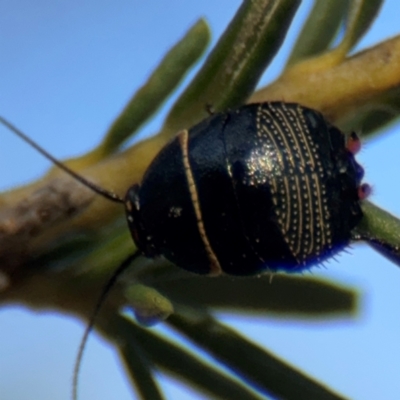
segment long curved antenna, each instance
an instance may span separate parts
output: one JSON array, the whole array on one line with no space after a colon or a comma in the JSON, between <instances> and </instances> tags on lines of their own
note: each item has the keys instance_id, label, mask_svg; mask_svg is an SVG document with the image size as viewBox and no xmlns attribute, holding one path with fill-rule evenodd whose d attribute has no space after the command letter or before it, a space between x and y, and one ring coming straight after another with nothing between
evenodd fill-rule
<instances>
[{"instance_id":1,"label":"long curved antenna","mask_svg":"<svg viewBox=\"0 0 400 400\"><path fill-rule=\"evenodd\" d=\"M128 256L113 273L103 288L98 298L91 316L81 340L78 350L77 356L75 362L73 375L72 396L73 400L78 400L78 383L80 368L84 351L89 335L93 328L97 317L102 306L107 296L111 289L114 285L118 277L126 270L135 259L136 259L143 254L137 250L137 252Z\"/></svg>"},{"instance_id":2,"label":"long curved antenna","mask_svg":"<svg viewBox=\"0 0 400 400\"><path fill-rule=\"evenodd\" d=\"M34 148L46 158L65 172L96 193L112 201L125 204L125 201L115 193L107 190L91 182L69 168L61 162L54 157L43 148L31 139L21 131L8 121L4 118L0 116L0 122L4 125L24 141Z\"/></svg>"}]
</instances>

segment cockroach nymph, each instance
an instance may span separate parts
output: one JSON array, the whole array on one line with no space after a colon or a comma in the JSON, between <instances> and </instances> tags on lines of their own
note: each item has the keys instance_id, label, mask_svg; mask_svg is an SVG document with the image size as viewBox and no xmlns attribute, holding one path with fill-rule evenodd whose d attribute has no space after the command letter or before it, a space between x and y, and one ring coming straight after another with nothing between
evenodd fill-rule
<instances>
[{"instance_id":1,"label":"cockroach nymph","mask_svg":"<svg viewBox=\"0 0 400 400\"><path fill-rule=\"evenodd\" d=\"M363 168L355 161L355 153L360 149L360 141L354 133L347 136L329 122L317 111L295 103L267 102L247 105L226 112L214 114L187 130L180 131L173 140L163 147L147 169L141 183L132 185L123 198L90 182L64 165L3 118L0 121L63 170L100 195L125 206L127 222L138 251L127 258L115 272L104 288L87 327L79 349L74 374L74 396L76 400L78 373L84 347L102 303L118 276L140 255L150 258L162 256L182 268L200 274L256 275L264 271L284 270L288 272L300 271L333 256L357 238L352 232L363 216L360 203L370 192L369 185L361 183L364 173Z\"/></svg>"}]
</instances>

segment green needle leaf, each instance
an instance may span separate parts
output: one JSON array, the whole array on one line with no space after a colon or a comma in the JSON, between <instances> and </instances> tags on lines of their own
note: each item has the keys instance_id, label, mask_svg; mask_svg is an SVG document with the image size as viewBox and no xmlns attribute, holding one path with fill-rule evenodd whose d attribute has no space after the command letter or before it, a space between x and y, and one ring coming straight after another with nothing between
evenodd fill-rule
<instances>
[{"instance_id":1,"label":"green needle leaf","mask_svg":"<svg viewBox=\"0 0 400 400\"><path fill-rule=\"evenodd\" d=\"M109 154L113 152L143 124L148 118L152 116L176 87L177 87L193 64L200 58L209 42L210 38L210 32L208 26L204 20L200 19L187 33L183 39L179 42L166 54L164 58L145 84L139 89L113 124L109 130L103 141L95 151L103 155Z\"/></svg>"},{"instance_id":2,"label":"green needle leaf","mask_svg":"<svg viewBox=\"0 0 400 400\"><path fill-rule=\"evenodd\" d=\"M207 307L237 313L255 314L267 316L272 315L276 317L289 318L332 318L346 315L350 316L355 314L358 305L357 296L355 290L337 285L332 282L306 277L302 277L280 274L276 274L271 278L270 274L259 277L238 278L225 276L211 279L207 277L193 277L189 276L176 280L161 279L151 283L168 298L181 304L188 304L199 307Z\"/></svg>"},{"instance_id":3,"label":"green needle leaf","mask_svg":"<svg viewBox=\"0 0 400 400\"><path fill-rule=\"evenodd\" d=\"M345 46L349 50L356 44L368 29L378 13L383 2L383 0L352 0L350 3L345 36L341 45Z\"/></svg>"},{"instance_id":4,"label":"green needle leaf","mask_svg":"<svg viewBox=\"0 0 400 400\"><path fill-rule=\"evenodd\" d=\"M361 222L356 228L355 233L359 235L364 239L374 248L397 265L400 266L400 220L386 211L385 211L368 201L364 201L362 204L362 208L364 213L364 217Z\"/></svg>"},{"instance_id":5,"label":"green needle leaf","mask_svg":"<svg viewBox=\"0 0 400 400\"><path fill-rule=\"evenodd\" d=\"M168 323L199 346L210 353L225 366L256 389L267 395L281 399L294 400L303 399L338 400L343 398L326 388L321 384L313 380L277 358L266 350L250 342L233 330L219 323L207 314L188 310L179 309L179 312L174 314L168 319Z\"/></svg>"},{"instance_id":6,"label":"green needle leaf","mask_svg":"<svg viewBox=\"0 0 400 400\"><path fill-rule=\"evenodd\" d=\"M314 6L297 40L287 64L287 67L307 58L314 56L327 50L338 31L339 27L345 16L348 9L348 0L324 0L320 1L316 1Z\"/></svg>"},{"instance_id":7,"label":"green needle leaf","mask_svg":"<svg viewBox=\"0 0 400 400\"><path fill-rule=\"evenodd\" d=\"M130 306L133 308L137 321L144 326L151 326L166 319L173 311L173 306L169 299L163 296L155 289L141 284L134 284L125 289L124 293Z\"/></svg>"},{"instance_id":8,"label":"green needle leaf","mask_svg":"<svg viewBox=\"0 0 400 400\"><path fill-rule=\"evenodd\" d=\"M134 336L132 336L119 343L118 349L129 375L129 376L136 387L140 395L142 400L163 400L165 399L155 379L148 359L140 344L134 340Z\"/></svg>"},{"instance_id":9,"label":"green needle leaf","mask_svg":"<svg viewBox=\"0 0 400 400\"><path fill-rule=\"evenodd\" d=\"M203 361L195 355L181 347L155 333L148 329L140 328L125 316L114 316L112 323L103 324L101 328L105 334L120 345L122 343L125 362L129 370L133 365L133 370L129 371L130 374L134 374L137 367L136 363L140 362L140 358L137 357L136 348L130 349L133 340L138 345L145 356L146 363L149 359L155 365L170 375L187 382L191 388L196 389L211 396L212 399L217 398L223 400L229 399L252 400L261 400L261 397L257 395L248 387L217 369L213 366Z\"/></svg>"},{"instance_id":10,"label":"green needle leaf","mask_svg":"<svg viewBox=\"0 0 400 400\"><path fill-rule=\"evenodd\" d=\"M293 17L300 3L300 0L261 0L255 1L245 0L225 32L207 59L204 65L192 82L173 107L165 123L164 131L175 132L186 127L191 126L207 116L206 106L211 105L216 112L240 105L247 99L254 89L260 77L278 50L284 39Z\"/></svg>"}]
</instances>

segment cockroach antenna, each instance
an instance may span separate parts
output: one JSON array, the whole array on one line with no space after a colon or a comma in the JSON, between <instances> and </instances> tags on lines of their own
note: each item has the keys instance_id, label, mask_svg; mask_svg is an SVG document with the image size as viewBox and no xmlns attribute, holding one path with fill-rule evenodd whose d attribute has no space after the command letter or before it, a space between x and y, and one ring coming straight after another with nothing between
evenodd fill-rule
<instances>
[{"instance_id":1,"label":"cockroach antenna","mask_svg":"<svg viewBox=\"0 0 400 400\"><path fill-rule=\"evenodd\" d=\"M108 280L102 290L95 306L89 320L87 324L79 346L77 356L76 356L73 374L72 393L72 400L78 400L78 384L80 368L82 363L82 359L85 347L90 334L93 329L98 315L102 306L110 291L116 282L119 276L129 267L134 260L138 258L142 254L139 252L137 252L128 256L112 274L112 275Z\"/></svg>"},{"instance_id":2,"label":"cockroach antenna","mask_svg":"<svg viewBox=\"0 0 400 400\"><path fill-rule=\"evenodd\" d=\"M121 203L125 204L125 201L115 193L111 191L105 189L93 183L69 168L64 164L58 160L49 153L43 148L25 134L6 119L0 116L0 122L8 128L24 141L28 144L35 149L51 162L85 186L89 188L96 193L114 202Z\"/></svg>"},{"instance_id":3,"label":"cockroach antenna","mask_svg":"<svg viewBox=\"0 0 400 400\"><path fill-rule=\"evenodd\" d=\"M98 315L103 304L106 299L108 294L116 282L118 278L141 253L139 250L133 254L129 255L112 274L101 291L94 308L91 314L78 348L78 352L75 361L73 373L72 394L72 400L78 400L78 387L79 373L82 361L84 351L89 335L93 329ZM4 125L24 141L39 152L46 158L62 170L93 191L111 201L125 204L125 201L116 194L101 187L86 179L82 176L72 170L49 153L6 119L0 116L0 123Z\"/></svg>"}]
</instances>

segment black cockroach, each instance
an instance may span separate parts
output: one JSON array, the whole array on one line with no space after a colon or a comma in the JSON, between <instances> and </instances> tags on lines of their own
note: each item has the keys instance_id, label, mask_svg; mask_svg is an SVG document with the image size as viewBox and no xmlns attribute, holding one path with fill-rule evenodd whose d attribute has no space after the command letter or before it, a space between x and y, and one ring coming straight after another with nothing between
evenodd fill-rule
<instances>
[{"instance_id":1,"label":"black cockroach","mask_svg":"<svg viewBox=\"0 0 400 400\"><path fill-rule=\"evenodd\" d=\"M74 383L74 399L76 395L78 371L85 343L104 298L121 272L125 270L139 254L151 258L163 256L180 267L196 273L215 275L223 273L237 275L253 275L268 270L299 271L334 255L356 238L351 232L363 217L360 202L369 193L369 186L361 183L364 172L353 156L359 148L359 139L353 134L347 137L315 110L294 103L271 102L246 105L231 111L212 115L189 130L183 130L159 152L148 168L140 185L134 184L123 198L88 181L65 166L4 119L0 121L63 170L97 193L110 200L124 204L129 228L138 251L125 260L105 286L90 320L81 343L75 368Z\"/></svg>"},{"instance_id":2,"label":"black cockroach","mask_svg":"<svg viewBox=\"0 0 400 400\"><path fill-rule=\"evenodd\" d=\"M345 136L315 111L296 104L275 102L248 105L229 112L212 116L190 129L182 131L160 151L147 170L140 186L136 184L129 189L125 199L128 224L134 240L143 254L149 257L164 256L178 266L200 274L217 274L252 275L267 269L298 270L325 259L346 246L351 238L351 231L361 219L360 192L363 170L355 160L352 150L357 146L346 146Z\"/></svg>"}]
</instances>

